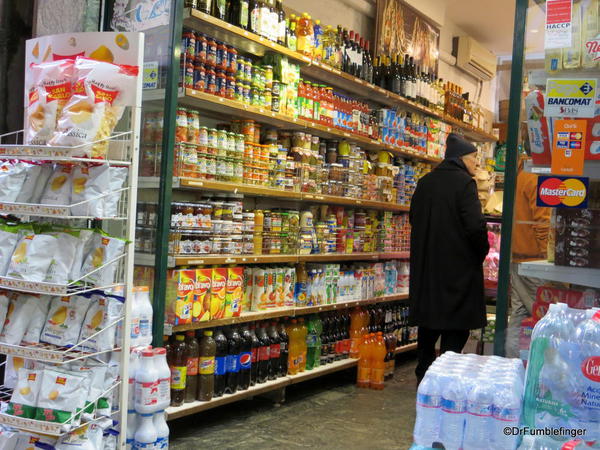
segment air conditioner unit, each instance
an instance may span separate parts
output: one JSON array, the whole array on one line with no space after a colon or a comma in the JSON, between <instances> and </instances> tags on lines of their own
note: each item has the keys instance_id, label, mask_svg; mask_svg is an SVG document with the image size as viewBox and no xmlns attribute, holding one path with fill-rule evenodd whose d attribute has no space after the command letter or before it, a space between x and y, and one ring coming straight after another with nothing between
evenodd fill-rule
<instances>
[{"instance_id":1,"label":"air conditioner unit","mask_svg":"<svg viewBox=\"0 0 600 450\"><path fill-rule=\"evenodd\" d=\"M458 40L457 59L456 66L480 80L489 81L495 76L496 72L497 60L496 56L469 36L459 36Z\"/></svg>"}]
</instances>

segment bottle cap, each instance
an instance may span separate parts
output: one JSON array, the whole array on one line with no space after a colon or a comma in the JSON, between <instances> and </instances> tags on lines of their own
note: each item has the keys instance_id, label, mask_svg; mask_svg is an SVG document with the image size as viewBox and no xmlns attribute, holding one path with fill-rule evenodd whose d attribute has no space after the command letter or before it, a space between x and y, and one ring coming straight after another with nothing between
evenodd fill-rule
<instances>
[{"instance_id":1,"label":"bottle cap","mask_svg":"<svg viewBox=\"0 0 600 450\"><path fill-rule=\"evenodd\" d=\"M152 357L154 356L154 352L151 350L144 350L142 353L142 357Z\"/></svg>"},{"instance_id":2,"label":"bottle cap","mask_svg":"<svg viewBox=\"0 0 600 450\"><path fill-rule=\"evenodd\" d=\"M185 337L183 336L185 335L180 334L176 335L176 340L179 341L184 341Z\"/></svg>"},{"instance_id":3,"label":"bottle cap","mask_svg":"<svg viewBox=\"0 0 600 450\"><path fill-rule=\"evenodd\" d=\"M161 347L162 348L155 348L153 351L154 355L161 355L166 354L166 349Z\"/></svg>"},{"instance_id":4,"label":"bottle cap","mask_svg":"<svg viewBox=\"0 0 600 450\"><path fill-rule=\"evenodd\" d=\"M213 331L211 330L207 330L203 332L204 336L209 336L209 337L213 335Z\"/></svg>"},{"instance_id":5,"label":"bottle cap","mask_svg":"<svg viewBox=\"0 0 600 450\"><path fill-rule=\"evenodd\" d=\"M147 286L137 286L133 288L133 292L149 292L149 287Z\"/></svg>"},{"instance_id":6,"label":"bottle cap","mask_svg":"<svg viewBox=\"0 0 600 450\"><path fill-rule=\"evenodd\" d=\"M195 331L191 330L187 331L186 331L185 335L188 337L194 337L195 335Z\"/></svg>"}]
</instances>

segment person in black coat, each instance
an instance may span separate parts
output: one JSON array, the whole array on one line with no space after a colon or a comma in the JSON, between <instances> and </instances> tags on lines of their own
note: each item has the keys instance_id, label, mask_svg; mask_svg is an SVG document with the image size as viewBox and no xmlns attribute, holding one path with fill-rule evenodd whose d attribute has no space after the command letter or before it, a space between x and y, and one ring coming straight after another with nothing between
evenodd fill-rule
<instances>
[{"instance_id":1,"label":"person in black coat","mask_svg":"<svg viewBox=\"0 0 600 450\"><path fill-rule=\"evenodd\" d=\"M441 336L441 352L450 351L461 352L469 336L469 330L485 327L486 313L484 297L483 263L489 250L486 225L473 176L477 167L477 149L458 135L452 133L447 137L445 159L437 167L418 182L410 207L411 241L410 264L410 324L418 327L418 364L415 372L419 383L436 356L435 347L437 341Z\"/></svg>"}]
</instances>

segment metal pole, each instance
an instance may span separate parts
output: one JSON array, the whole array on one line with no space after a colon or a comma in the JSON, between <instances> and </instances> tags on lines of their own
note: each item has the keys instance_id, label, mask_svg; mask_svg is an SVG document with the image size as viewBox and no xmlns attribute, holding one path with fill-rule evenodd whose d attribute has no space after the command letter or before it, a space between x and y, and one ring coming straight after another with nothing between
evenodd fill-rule
<instances>
[{"instance_id":1,"label":"metal pole","mask_svg":"<svg viewBox=\"0 0 600 450\"><path fill-rule=\"evenodd\" d=\"M164 129L162 145L158 202L155 270L154 277L153 316L153 345L161 346L163 342L168 259L168 241L169 237L174 157L175 129L175 121L178 96L179 68L179 57L181 48L181 37L183 22L183 0L176 0L171 4L170 37L171 60L167 72L167 84L165 88L164 121Z\"/></svg>"},{"instance_id":2,"label":"metal pole","mask_svg":"<svg viewBox=\"0 0 600 450\"><path fill-rule=\"evenodd\" d=\"M517 153L520 125L521 101L526 23L528 0L516 0L513 51L512 56L511 79L509 101L508 131L503 201L503 207L500 256L496 313L496 326L494 344L494 354L502 356L505 352L505 345L508 311L508 299L510 283L510 272L513 216L514 216L514 202L517 172Z\"/></svg>"}]
</instances>

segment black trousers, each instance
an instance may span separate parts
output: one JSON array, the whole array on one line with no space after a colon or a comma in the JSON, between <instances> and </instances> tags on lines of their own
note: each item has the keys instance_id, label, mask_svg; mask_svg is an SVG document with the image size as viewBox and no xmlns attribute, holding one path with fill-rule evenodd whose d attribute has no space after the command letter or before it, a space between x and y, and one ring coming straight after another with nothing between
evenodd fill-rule
<instances>
[{"instance_id":1,"label":"black trousers","mask_svg":"<svg viewBox=\"0 0 600 450\"><path fill-rule=\"evenodd\" d=\"M469 330L434 330L419 326L418 331L417 351L418 357L418 363L415 372L418 384L422 380L427 370L436 358L435 344L441 335L441 353L448 351L452 351L457 353L461 353L463 348L467 341L469 336Z\"/></svg>"}]
</instances>

